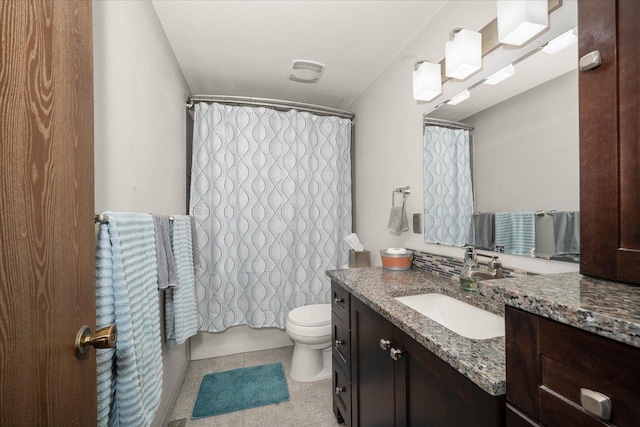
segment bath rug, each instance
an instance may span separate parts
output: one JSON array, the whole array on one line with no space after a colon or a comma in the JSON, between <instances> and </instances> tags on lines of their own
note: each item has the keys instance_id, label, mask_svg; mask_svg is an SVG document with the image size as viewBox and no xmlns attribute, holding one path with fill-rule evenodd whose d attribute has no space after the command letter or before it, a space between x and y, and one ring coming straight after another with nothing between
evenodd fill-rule
<instances>
[{"instance_id":1,"label":"bath rug","mask_svg":"<svg viewBox=\"0 0 640 427\"><path fill-rule=\"evenodd\" d=\"M283 366L279 363L269 364L237 369L216 373L208 374L203 377L192 414L193 420L277 403L285 401L289 401L290 397Z\"/></svg>"}]
</instances>

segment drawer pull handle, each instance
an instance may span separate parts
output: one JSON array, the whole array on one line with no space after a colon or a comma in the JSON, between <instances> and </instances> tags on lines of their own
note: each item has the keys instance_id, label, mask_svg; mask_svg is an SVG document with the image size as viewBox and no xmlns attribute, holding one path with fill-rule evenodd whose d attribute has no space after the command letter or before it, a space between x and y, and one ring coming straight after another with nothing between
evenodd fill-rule
<instances>
[{"instance_id":1,"label":"drawer pull handle","mask_svg":"<svg viewBox=\"0 0 640 427\"><path fill-rule=\"evenodd\" d=\"M335 343L335 347L339 347L345 344L345 341L343 340L337 340L336 338Z\"/></svg>"},{"instance_id":2,"label":"drawer pull handle","mask_svg":"<svg viewBox=\"0 0 640 427\"><path fill-rule=\"evenodd\" d=\"M385 351L389 349L391 344L390 340L384 339L380 339L379 344L381 349Z\"/></svg>"},{"instance_id":3,"label":"drawer pull handle","mask_svg":"<svg viewBox=\"0 0 640 427\"><path fill-rule=\"evenodd\" d=\"M612 405L611 399L607 396L601 393L585 388L581 388L580 391L582 407L587 411L605 420L609 420L611 415Z\"/></svg>"},{"instance_id":4,"label":"drawer pull handle","mask_svg":"<svg viewBox=\"0 0 640 427\"><path fill-rule=\"evenodd\" d=\"M346 387L342 386L337 386L335 389L335 394L338 395L342 393L346 392Z\"/></svg>"},{"instance_id":5,"label":"drawer pull handle","mask_svg":"<svg viewBox=\"0 0 640 427\"><path fill-rule=\"evenodd\" d=\"M335 303L337 304L341 304L345 301L344 300L343 298L335 297L334 300Z\"/></svg>"}]
</instances>

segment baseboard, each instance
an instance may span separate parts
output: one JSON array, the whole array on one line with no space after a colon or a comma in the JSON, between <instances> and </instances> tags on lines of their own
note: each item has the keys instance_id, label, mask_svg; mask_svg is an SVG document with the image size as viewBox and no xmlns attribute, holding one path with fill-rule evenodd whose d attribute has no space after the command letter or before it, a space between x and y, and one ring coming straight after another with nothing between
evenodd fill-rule
<instances>
[{"instance_id":1,"label":"baseboard","mask_svg":"<svg viewBox=\"0 0 640 427\"><path fill-rule=\"evenodd\" d=\"M188 370L190 362L189 357L188 357L182 368L179 379L176 383L176 385L172 391L167 405L165 405L160 422L159 426L167 426L170 420L171 414L178 398ZM189 353L189 346L187 343L187 356Z\"/></svg>"}]
</instances>

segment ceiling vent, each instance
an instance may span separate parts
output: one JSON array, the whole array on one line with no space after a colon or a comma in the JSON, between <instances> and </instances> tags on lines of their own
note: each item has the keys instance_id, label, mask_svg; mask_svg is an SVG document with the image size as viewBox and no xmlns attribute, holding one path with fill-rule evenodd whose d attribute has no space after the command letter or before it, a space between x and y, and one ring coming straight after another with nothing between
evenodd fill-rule
<instances>
[{"instance_id":1,"label":"ceiling vent","mask_svg":"<svg viewBox=\"0 0 640 427\"><path fill-rule=\"evenodd\" d=\"M295 60L293 63L292 70L289 79L296 82L307 83L314 83L318 82L324 71L324 64L312 61L304 60Z\"/></svg>"}]
</instances>

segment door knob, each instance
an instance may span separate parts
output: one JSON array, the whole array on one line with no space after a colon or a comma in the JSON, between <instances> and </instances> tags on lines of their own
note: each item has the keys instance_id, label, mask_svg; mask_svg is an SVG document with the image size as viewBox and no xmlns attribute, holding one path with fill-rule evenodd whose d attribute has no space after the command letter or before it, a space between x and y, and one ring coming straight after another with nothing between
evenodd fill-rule
<instances>
[{"instance_id":1,"label":"door knob","mask_svg":"<svg viewBox=\"0 0 640 427\"><path fill-rule=\"evenodd\" d=\"M111 348L115 347L118 335L116 326L114 325L105 327L100 329L93 335L90 328L86 325L81 327L77 334L75 343L76 355L77 358L81 358L89 351L89 347L92 346L96 348Z\"/></svg>"},{"instance_id":2,"label":"door knob","mask_svg":"<svg viewBox=\"0 0 640 427\"><path fill-rule=\"evenodd\" d=\"M380 348L385 351L389 349L391 344L390 340L389 340L382 338L379 342Z\"/></svg>"}]
</instances>

